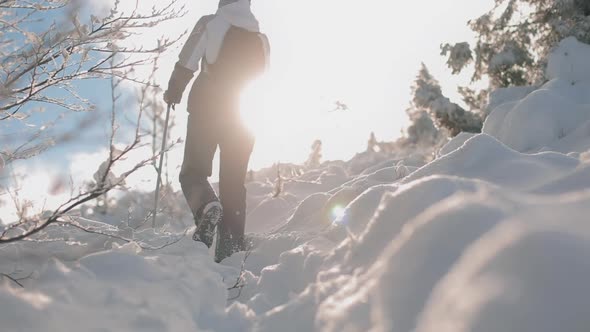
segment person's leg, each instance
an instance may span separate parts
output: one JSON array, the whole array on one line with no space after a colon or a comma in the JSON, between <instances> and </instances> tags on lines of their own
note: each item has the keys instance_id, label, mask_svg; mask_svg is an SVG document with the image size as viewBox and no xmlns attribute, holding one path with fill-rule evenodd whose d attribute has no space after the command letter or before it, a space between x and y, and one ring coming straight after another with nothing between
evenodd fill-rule
<instances>
[{"instance_id":1,"label":"person's leg","mask_svg":"<svg viewBox=\"0 0 590 332\"><path fill-rule=\"evenodd\" d=\"M249 160L254 146L254 138L242 124L231 121L227 126L224 137L220 141L220 179L219 186L221 202L223 207L223 216L222 221L218 230L219 233L216 254L216 259L219 261L239 250L243 250L246 215L246 194L245 181L247 173Z\"/></svg>"},{"instance_id":2,"label":"person's leg","mask_svg":"<svg viewBox=\"0 0 590 332\"><path fill-rule=\"evenodd\" d=\"M195 114L190 114L188 118L187 134L185 146L184 158L179 178L182 190L188 204L195 219L198 218L200 211L205 204L218 199L216 194L208 181L208 177L212 175L212 163L217 146L217 142L214 134L210 128Z\"/></svg>"}]
</instances>

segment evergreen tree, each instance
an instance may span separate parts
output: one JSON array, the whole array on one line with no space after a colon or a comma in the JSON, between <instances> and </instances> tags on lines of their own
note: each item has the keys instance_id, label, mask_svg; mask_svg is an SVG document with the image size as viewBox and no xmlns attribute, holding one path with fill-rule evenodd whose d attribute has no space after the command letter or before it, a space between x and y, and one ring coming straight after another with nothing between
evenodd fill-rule
<instances>
[{"instance_id":1,"label":"evergreen tree","mask_svg":"<svg viewBox=\"0 0 590 332\"><path fill-rule=\"evenodd\" d=\"M435 144L440 134L429 115L426 111L420 109L416 109L412 107L406 111L411 121L411 125L406 130L407 141L412 144L425 145L429 146Z\"/></svg>"},{"instance_id":2,"label":"evergreen tree","mask_svg":"<svg viewBox=\"0 0 590 332\"><path fill-rule=\"evenodd\" d=\"M422 67L417 77L414 85L412 89L413 94L412 109L409 113L414 123L410 130L413 132L410 135L435 135L429 127L429 123L424 117L423 113L427 113L438 129L444 129L448 131L451 136L455 136L462 132L480 132L483 125L481 117L474 113L466 110L451 101L443 95L442 90L439 83L429 72L426 66L422 63ZM421 136L416 136L416 140Z\"/></svg>"},{"instance_id":3,"label":"evergreen tree","mask_svg":"<svg viewBox=\"0 0 590 332\"><path fill-rule=\"evenodd\" d=\"M467 42L441 45L442 55L448 56L447 64L454 74L461 72L471 63L475 66L471 82L476 82L485 77L489 77L490 87L484 91L477 91L463 86L459 91L463 96L465 102L473 109L481 110L489 90L501 87L541 84L545 80L544 73L549 53L562 39L572 36L583 42L590 43L590 0L495 0L494 8L477 19L467 22L477 36L477 42L473 49Z\"/></svg>"}]
</instances>

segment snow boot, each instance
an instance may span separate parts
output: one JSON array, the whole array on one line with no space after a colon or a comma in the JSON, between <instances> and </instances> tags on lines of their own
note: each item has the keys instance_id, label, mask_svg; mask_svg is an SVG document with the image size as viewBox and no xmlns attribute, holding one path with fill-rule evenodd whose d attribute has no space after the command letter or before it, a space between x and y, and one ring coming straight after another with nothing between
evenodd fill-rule
<instances>
[{"instance_id":1,"label":"snow boot","mask_svg":"<svg viewBox=\"0 0 590 332\"><path fill-rule=\"evenodd\" d=\"M244 237L234 238L227 232L222 229L218 229L216 246L215 255L215 260L218 264L226 258L231 257L235 253L247 250L246 246L246 242Z\"/></svg>"},{"instance_id":2,"label":"snow boot","mask_svg":"<svg viewBox=\"0 0 590 332\"><path fill-rule=\"evenodd\" d=\"M222 206L219 201L213 201L203 206L196 220L195 219L197 228L193 236L193 240L204 243L209 249L212 245L215 233L215 229L221 220L223 213Z\"/></svg>"},{"instance_id":3,"label":"snow boot","mask_svg":"<svg viewBox=\"0 0 590 332\"><path fill-rule=\"evenodd\" d=\"M253 251L255 247L253 239L245 236L240 238L234 239L229 236L225 235L218 231L217 236L217 240L215 254L215 260L218 264L225 259L232 256L233 254L241 252L248 252Z\"/></svg>"},{"instance_id":4,"label":"snow boot","mask_svg":"<svg viewBox=\"0 0 590 332\"><path fill-rule=\"evenodd\" d=\"M226 258L231 256L233 252L232 251L232 245L231 236L229 232L220 227L217 233L217 238L215 252L215 262L219 263Z\"/></svg>"}]
</instances>

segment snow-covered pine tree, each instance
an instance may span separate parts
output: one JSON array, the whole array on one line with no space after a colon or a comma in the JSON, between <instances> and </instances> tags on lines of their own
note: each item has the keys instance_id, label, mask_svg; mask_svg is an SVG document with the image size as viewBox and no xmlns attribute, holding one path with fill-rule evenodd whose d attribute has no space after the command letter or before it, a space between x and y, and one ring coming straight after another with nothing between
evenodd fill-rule
<instances>
[{"instance_id":1,"label":"snow-covered pine tree","mask_svg":"<svg viewBox=\"0 0 590 332\"><path fill-rule=\"evenodd\" d=\"M474 68L472 79L473 83L489 77L489 88L484 90L465 87L459 89L466 103L473 109L481 110L482 100L487 99L487 92L496 88L503 87L541 84L545 80L544 73L548 55L553 47L564 38L572 36L583 42L590 43L590 0L495 0L495 7L477 19L468 22L469 26L477 35L476 45L472 48L467 42L441 45L442 55L448 56L447 64L454 74L462 72L473 62Z\"/></svg>"},{"instance_id":2,"label":"snow-covered pine tree","mask_svg":"<svg viewBox=\"0 0 590 332\"><path fill-rule=\"evenodd\" d=\"M310 168L314 168L319 167L321 163L322 153L322 141L320 140L315 140L311 147L312 151L308 158L308 159L305 164L306 167Z\"/></svg>"},{"instance_id":3,"label":"snow-covered pine tree","mask_svg":"<svg viewBox=\"0 0 590 332\"><path fill-rule=\"evenodd\" d=\"M367 143L367 152L377 152L380 150L378 141L377 140L374 132L371 132L370 135L369 139Z\"/></svg>"},{"instance_id":4,"label":"snow-covered pine tree","mask_svg":"<svg viewBox=\"0 0 590 332\"><path fill-rule=\"evenodd\" d=\"M430 124L425 120L420 112L426 112L430 117L438 129L444 128L448 131L450 136L454 137L461 132L480 132L483 124L481 117L473 112L467 111L444 96L439 83L429 72L426 66L423 63L412 89L413 95L411 116L416 115L413 119L415 134L423 130L425 135L432 135L432 128L427 128ZM423 123L417 124L417 119ZM416 127L420 124L421 128Z\"/></svg>"},{"instance_id":5,"label":"snow-covered pine tree","mask_svg":"<svg viewBox=\"0 0 590 332\"><path fill-rule=\"evenodd\" d=\"M411 107L406 111L411 121L411 125L405 130L406 134L406 141L412 144L431 146L435 144L440 134L429 115L426 111Z\"/></svg>"}]
</instances>

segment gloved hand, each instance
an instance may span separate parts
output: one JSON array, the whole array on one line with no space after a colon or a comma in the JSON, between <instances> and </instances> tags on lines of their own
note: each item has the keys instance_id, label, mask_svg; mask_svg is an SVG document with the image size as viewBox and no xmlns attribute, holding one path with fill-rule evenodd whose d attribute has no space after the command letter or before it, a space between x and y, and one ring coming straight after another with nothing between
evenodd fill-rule
<instances>
[{"instance_id":1,"label":"gloved hand","mask_svg":"<svg viewBox=\"0 0 590 332\"><path fill-rule=\"evenodd\" d=\"M173 72L170 79L167 90L164 94L164 100L168 105L179 104L181 103L183 93L187 85L193 77L193 72L183 67L177 63Z\"/></svg>"},{"instance_id":2,"label":"gloved hand","mask_svg":"<svg viewBox=\"0 0 590 332\"><path fill-rule=\"evenodd\" d=\"M164 96L163 97L166 104L171 105L180 104L180 103L182 99L182 93L179 93L173 90L168 90L164 92Z\"/></svg>"}]
</instances>

